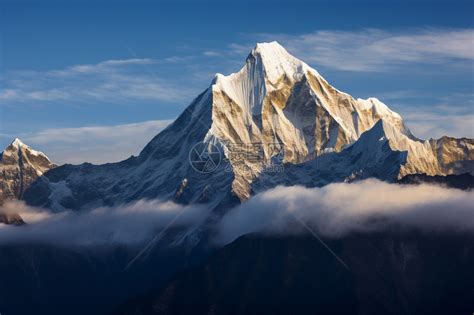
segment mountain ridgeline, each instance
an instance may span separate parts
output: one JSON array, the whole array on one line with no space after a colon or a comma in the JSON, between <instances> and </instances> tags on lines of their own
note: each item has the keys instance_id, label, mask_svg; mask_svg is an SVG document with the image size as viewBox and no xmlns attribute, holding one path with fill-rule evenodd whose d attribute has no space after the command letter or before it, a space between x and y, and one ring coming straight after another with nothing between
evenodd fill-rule
<instances>
[{"instance_id":1,"label":"mountain ridgeline","mask_svg":"<svg viewBox=\"0 0 474 315\"><path fill-rule=\"evenodd\" d=\"M417 174L436 176L474 174L474 139L444 137L440 139L420 140L413 135L404 123L402 117L375 98L357 99L333 87L315 70L302 61L292 56L278 42L256 44L247 58L244 66L239 72L226 76L217 73L211 85L196 98L172 124L153 139L138 156L120 162L101 165L65 165L53 168L47 163L42 170L51 169L23 193L24 187L3 188L2 198L19 195L31 205L46 207L58 211L65 209L80 210L129 202L140 199L173 199L183 203L209 203L216 207L245 200L255 193L280 184L293 185L320 186L330 183L374 177L388 181L397 181L408 175ZM212 172L202 173L196 171L188 161L190 149L199 142L217 147L225 158ZM276 172L266 172L274 164L276 155L281 157L282 167ZM260 157L256 159L240 158L256 154Z\"/></svg>"}]
</instances>

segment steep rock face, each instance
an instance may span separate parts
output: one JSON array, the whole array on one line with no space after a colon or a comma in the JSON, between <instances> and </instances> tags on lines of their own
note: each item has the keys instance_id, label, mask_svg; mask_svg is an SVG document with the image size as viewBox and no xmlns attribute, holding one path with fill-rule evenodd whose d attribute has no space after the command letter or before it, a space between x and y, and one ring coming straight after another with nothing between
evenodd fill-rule
<instances>
[{"instance_id":1,"label":"steep rock face","mask_svg":"<svg viewBox=\"0 0 474 315\"><path fill-rule=\"evenodd\" d=\"M445 136L439 139L431 139L430 144L439 162L440 169L443 174L452 174L469 173L474 174L474 139L462 138L458 139Z\"/></svg>"},{"instance_id":2,"label":"steep rock face","mask_svg":"<svg viewBox=\"0 0 474 315\"><path fill-rule=\"evenodd\" d=\"M410 135L409 131L404 127L401 117L375 98L366 100L356 99L332 87L313 69L303 62L292 56L276 42L257 44L248 57L245 66L237 73L226 76L218 74L212 87L213 97L212 111L213 121L211 129L207 135L207 139L217 138L225 148L231 164L234 168L235 179L233 183L233 190L242 199L249 197L249 185L271 161L275 154L282 151L285 162L293 164L301 163L327 152L338 152L347 145L356 141L363 132L371 128L379 119L383 119L403 134ZM244 161L245 165L241 167L242 162L232 158L232 148L231 144L248 144L239 148L241 154L254 155L255 145L261 145L261 158L254 162Z\"/></svg>"},{"instance_id":3,"label":"steep rock face","mask_svg":"<svg viewBox=\"0 0 474 315\"><path fill-rule=\"evenodd\" d=\"M340 152L332 152L324 154L304 163L296 164L285 164L281 172L265 172L251 184L253 193L260 192L278 185L283 185L287 186L296 185L303 185L307 187L319 187L334 182L349 182L354 180L375 177L384 180L390 181L397 177L400 172L402 165L406 164L408 157L407 152L393 149L387 134L393 131L392 126L379 119L373 128L362 134L358 141L349 146Z\"/></svg>"},{"instance_id":4,"label":"steep rock face","mask_svg":"<svg viewBox=\"0 0 474 315\"><path fill-rule=\"evenodd\" d=\"M247 199L252 193L278 183L320 185L335 181L349 181L372 176L393 182L409 174L442 175L468 173L473 174L473 139L443 138L439 140L423 141L413 136L399 115L375 98L357 99L331 86L318 72L290 54L276 42L259 44L251 51L244 66L239 72L226 76L217 74L211 85L189 105L176 121L154 138L138 156L121 162L102 165L65 165L49 172L25 192L25 199L31 204L60 210L64 208L81 209L127 202L145 198L173 199L182 203L211 202L216 206ZM190 152L195 144L204 141L205 146L218 148L225 159L211 172L198 173L189 162ZM285 166L272 174L266 174L277 162Z\"/></svg>"},{"instance_id":5,"label":"steep rock face","mask_svg":"<svg viewBox=\"0 0 474 315\"><path fill-rule=\"evenodd\" d=\"M452 167L448 170L443 162L443 158L438 157L436 153L441 150L434 150L431 143L437 143L443 140L422 141L400 133L395 126L380 119L371 129L362 134L358 140L338 153L333 152L321 155L312 160L298 164L287 164L279 173L264 173L252 183L252 192L260 192L278 185L293 185L297 184L309 187L323 186L333 182L346 182L373 177L388 181L398 181L410 174L425 174L430 176L439 175L474 173L472 167L472 161L467 160L472 153L472 149L466 149L473 140L463 139L451 142L448 150L455 152L459 155L448 153L449 158L457 168ZM464 149L464 153L460 153Z\"/></svg>"},{"instance_id":6,"label":"steep rock face","mask_svg":"<svg viewBox=\"0 0 474 315\"><path fill-rule=\"evenodd\" d=\"M411 174L425 174L430 176L455 174L456 175L466 173L474 174L473 160L474 156L474 140L465 138L457 139L448 137L444 137L440 139L421 140L399 132L393 125L387 123L382 119L380 120L384 127L383 138L387 140L391 149L395 151L406 152L407 156L406 162L401 164L396 179L400 179Z\"/></svg>"},{"instance_id":7,"label":"steep rock face","mask_svg":"<svg viewBox=\"0 0 474 315\"><path fill-rule=\"evenodd\" d=\"M56 165L50 161L48 157L41 152L34 150L22 142L18 139L15 139L0 155L0 175L1 179L0 184L0 206L6 199L22 199L24 193L32 182L33 182L47 171L55 167Z\"/></svg>"}]
</instances>

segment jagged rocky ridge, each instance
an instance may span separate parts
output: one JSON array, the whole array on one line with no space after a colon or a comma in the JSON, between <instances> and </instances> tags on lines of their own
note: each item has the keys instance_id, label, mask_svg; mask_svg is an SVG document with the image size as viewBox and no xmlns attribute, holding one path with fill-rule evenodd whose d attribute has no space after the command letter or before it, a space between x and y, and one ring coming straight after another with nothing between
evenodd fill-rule
<instances>
[{"instance_id":1,"label":"jagged rocky ridge","mask_svg":"<svg viewBox=\"0 0 474 315\"><path fill-rule=\"evenodd\" d=\"M81 209L127 202L144 198L174 199L183 203L208 202L216 206L247 199L252 193L280 184L317 186L336 181L348 181L369 177L377 177L392 182L410 174L444 175L451 174L474 173L474 143L472 139L457 139L445 137L438 140L421 140L412 135L400 116L375 98L357 99L333 87L315 70L291 55L276 42L259 44L251 51L244 66L239 72L226 76L217 73L210 87L200 94L172 124L152 140L138 156L121 162L102 165L65 165L50 171L34 183L24 196L28 203L60 210L66 208ZM212 172L204 174L195 171L188 162L189 150L200 141L217 146L227 158ZM275 157L281 157L284 167L275 172L266 172L276 162ZM242 159L241 156L258 155L257 159Z\"/></svg>"}]
</instances>

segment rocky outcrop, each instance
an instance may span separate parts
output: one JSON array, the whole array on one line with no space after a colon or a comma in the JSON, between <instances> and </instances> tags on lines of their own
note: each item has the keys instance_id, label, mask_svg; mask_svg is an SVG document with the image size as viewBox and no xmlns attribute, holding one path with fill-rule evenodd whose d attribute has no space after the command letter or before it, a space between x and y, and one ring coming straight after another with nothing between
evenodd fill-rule
<instances>
[{"instance_id":1,"label":"rocky outcrop","mask_svg":"<svg viewBox=\"0 0 474 315\"><path fill-rule=\"evenodd\" d=\"M18 214L2 213L0 210L0 223L6 224L9 225L21 225L25 224L25 223L20 215Z\"/></svg>"}]
</instances>

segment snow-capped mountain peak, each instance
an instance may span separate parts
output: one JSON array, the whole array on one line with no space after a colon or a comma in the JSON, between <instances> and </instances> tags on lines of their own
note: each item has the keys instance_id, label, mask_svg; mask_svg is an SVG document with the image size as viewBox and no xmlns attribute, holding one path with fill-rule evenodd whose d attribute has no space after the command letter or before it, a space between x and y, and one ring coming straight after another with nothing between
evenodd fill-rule
<instances>
[{"instance_id":1,"label":"snow-capped mountain peak","mask_svg":"<svg viewBox=\"0 0 474 315\"><path fill-rule=\"evenodd\" d=\"M249 196L249 184L271 160L274 152L270 146L276 143L283 152L285 163L300 163L328 152L338 152L358 139L362 133L370 129L379 119L383 119L402 133L410 135L400 116L391 110L384 104L373 97L366 100L357 99L333 87L315 70L302 61L290 54L278 42L258 43L249 55L244 66L239 72L226 76L218 75L212 85L212 125L205 139L221 143L227 153L232 150L225 146L229 143L262 143L264 158L251 166L252 171L241 174L237 171L234 190L242 199ZM246 187L243 191L239 187Z\"/></svg>"},{"instance_id":2,"label":"snow-capped mountain peak","mask_svg":"<svg viewBox=\"0 0 474 315\"><path fill-rule=\"evenodd\" d=\"M5 150L7 154L9 152L13 149L19 150L23 149L27 151L29 154L37 156L41 156L46 159L51 163L49 159L43 152L35 150L26 144L20 139L19 138L15 138Z\"/></svg>"},{"instance_id":3,"label":"snow-capped mountain peak","mask_svg":"<svg viewBox=\"0 0 474 315\"><path fill-rule=\"evenodd\" d=\"M238 72L228 75L217 74L207 89L197 97L175 121L151 141L138 156L121 162L95 166L88 164L77 166L68 165L52 170L45 175L49 181L44 181L32 191L30 201L38 205L45 201L37 199L47 191L49 197L44 205L50 207L56 204L67 205L78 209L148 198L175 199L183 203L204 202L220 204L246 199L261 188L265 189L279 183L287 185L303 184L309 186L322 185L333 182L369 177L395 181L406 175L421 173L431 175L459 174L465 172L473 173L473 139L459 139L423 141L412 136L401 117L376 98L358 99L333 87L315 70L289 53L277 42L256 44ZM211 172L203 174L197 172L189 163L190 153L195 145L203 142L208 148L215 144L226 158ZM268 175L266 171L276 162L284 164L284 171Z\"/></svg>"},{"instance_id":4,"label":"snow-capped mountain peak","mask_svg":"<svg viewBox=\"0 0 474 315\"><path fill-rule=\"evenodd\" d=\"M301 79L301 77L311 68L302 61L290 54L289 54L287 50L277 42L275 41L268 43L258 43L254 49L250 53L249 57L251 60L251 57L258 59L262 62L266 78L270 83L275 84L283 77L296 81Z\"/></svg>"},{"instance_id":5,"label":"snow-capped mountain peak","mask_svg":"<svg viewBox=\"0 0 474 315\"><path fill-rule=\"evenodd\" d=\"M47 171L57 166L43 153L35 150L16 137L5 149L0 155L0 175L1 179L0 188L0 205L5 199L16 198L21 199L23 193L28 187L28 186Z\"/></svg>"},{"instance_id":6,"label":"snow-capped mountain peak","mask_svg":"<svg viewBox=\"0 0 474 315\"><path fill-rule=\"evenodd\" d=\"M12 145L16 147L22 146L26 146L25 145L19 138L15 138L11 144Z\"/></svg>"}]
</instances>

